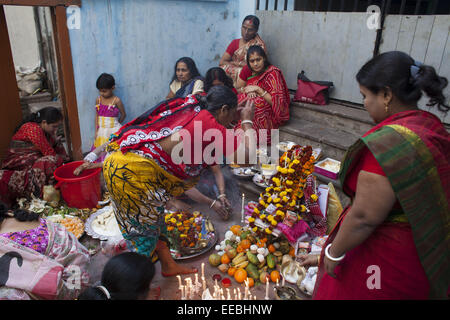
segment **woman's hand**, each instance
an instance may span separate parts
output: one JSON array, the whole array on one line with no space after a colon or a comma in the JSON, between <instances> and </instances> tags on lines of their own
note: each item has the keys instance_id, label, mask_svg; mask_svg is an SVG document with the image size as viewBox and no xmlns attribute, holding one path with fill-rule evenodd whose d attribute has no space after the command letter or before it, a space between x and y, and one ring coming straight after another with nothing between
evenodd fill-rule
<instances>
[{"instance_id":1,"label":"woman's hand","mask_svg":"<svg viewBox=\"0 0 450 320\"><path fill-rule=\"evenodd\" d=\"M216 201L212 207L212 209L218 213L221 216L222 220L228 220L230 217L230 212L227 208L223 203L222 201Z\"/></svg>"},{"instance_id":2,"label":"woman's hand","mask_svg":"<svg viewBox=\"0 0 450 320\"><path fill-rule=\"evenodd\" d=\"M93 163L86 161L78 167L73 171L73 174L76 176L80 175L84 170L98 168L102 166L102 163Z\"/></svg>"},{"instance_id":3,"label":"woman's hand","mask_svg":"<svg viewBox=\"0 0 450 320\"><path fill-rule=\"evenodd\" d=\"M318 266L318 257L321 255L304 254L306 255L299 255L298 258L300 258L302 261L300 263L301 266L306 267L313 267Z\"/></svg>"},{"instance_id":4,"label":"woman's hand","mask_svg":"<svg viewBox=\"0 0 450 320\"><path fill-rule=\"evenodd\" d=\"M325 270L331 277L336 278L335 270L336 266L340 263L340 261L334 262L336 261L332 261L325 256L324 257L324 261L323 261L325 269Z\"/></svg>"},{"instance_id":5,"label":"woman's hand","mask_svg":"<svg viewBox=\"0 0 450 320\"><path fill-rule=\"evenodd\" d=\"M241 110L240 114L241 116L241 120L253 120L254 116L254 105L253 101L249 100L246 100L245 105L245 107Z\"/></svg>"}]
</instances>

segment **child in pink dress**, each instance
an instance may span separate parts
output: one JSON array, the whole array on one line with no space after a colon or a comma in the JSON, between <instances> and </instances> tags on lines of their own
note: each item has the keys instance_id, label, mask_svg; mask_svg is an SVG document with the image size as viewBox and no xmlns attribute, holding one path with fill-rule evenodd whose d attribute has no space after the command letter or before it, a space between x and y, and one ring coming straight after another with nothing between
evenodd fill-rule
<instances>
[{"instance_id":1,"label":"child in pink dress","mask_svg":"<svg viewBox=\"0 0 450 320\"><path fill-rule=\"evenodd\" d=\"M96 85L100 95L96 100L95 139L91 151L107 142L112 134L116 132L120 128L122 123L126 116L124 106L120 98L114 95L115 84L115 80L113 76L109 74L104 73L99 76ZM97 159L98 162L103 162L104 155Z\"/></svg>"}]
</instances>

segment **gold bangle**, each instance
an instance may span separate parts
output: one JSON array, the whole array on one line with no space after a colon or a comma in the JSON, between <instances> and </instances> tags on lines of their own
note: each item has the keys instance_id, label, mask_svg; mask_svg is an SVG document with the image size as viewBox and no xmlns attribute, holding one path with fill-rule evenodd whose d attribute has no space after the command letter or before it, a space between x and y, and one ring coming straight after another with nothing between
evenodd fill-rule
<instances>
[{"instance_id":1,"label":"gold bangle","mask_svg":"<svg viewBox=\"0 0 450 320\"><path fill-rule=\"evenodd\" d=\"M264 93L260 96L263 97L264 97L265 94L266 96L267 92L268 91L264 91Z\"/></svg>"},{"instance_id":2,"label":"gold bangle","mask_svg":"<svg viewBox=\"0 0 450 320\"><path fill-rule=\"evenodd\" d=\"M317 257L317 265L320 265L320 253Z\"/></svg>"}]
</instances>

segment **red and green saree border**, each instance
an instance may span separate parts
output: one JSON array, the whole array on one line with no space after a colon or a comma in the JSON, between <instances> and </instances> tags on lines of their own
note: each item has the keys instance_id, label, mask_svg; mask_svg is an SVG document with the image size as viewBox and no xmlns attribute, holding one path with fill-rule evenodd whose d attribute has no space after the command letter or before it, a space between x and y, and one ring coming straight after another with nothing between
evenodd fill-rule
<instances>
[{"instance_id":1,"label":"red and green saree border","mask_svg":"<svg viewBox=\"0 0 450 320\"><path fill-rule=\"evenodd\" d=\"M447 298L447 292L450 281L450 244L449 240L450 236L449 194L447 178L449 171L448 148L443 148L444 152L438 148L433 147L432 142L450 145L448 133L441 135L446 141L438 141L436 136L431 137L427 136L427 132L432 132L436 125L436 120L441 123L436 117L427 115L422 111L413 111L390 119L372 129L369 134L357 141L347 152L340 174L340 179L342 184L348 172L359 157L359 153L366 147L370 150L383 169L411 225L415 245L422 264L430 282L430 298ZM416 131L411 130L407 127L410 120Z\"/></svg>"}]
</instances>

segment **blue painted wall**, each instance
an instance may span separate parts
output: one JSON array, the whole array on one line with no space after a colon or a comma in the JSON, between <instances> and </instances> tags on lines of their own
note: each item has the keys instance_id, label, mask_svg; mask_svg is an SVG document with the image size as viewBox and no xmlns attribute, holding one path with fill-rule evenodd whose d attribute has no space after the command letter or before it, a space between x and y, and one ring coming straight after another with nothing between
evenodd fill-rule
<instances>
[{"instance_id":1,"label":"blue painted wall","mask_svg":"<svg viewBox=\"0 0 450 320\"><path fill-rule=\"evenodd\" d=\"M111 73L116 79L116 95L120 97L124 103L127 114L126 122L133 119L164 98L169 91L169 83L174 71L174 65L177 59L183 56L189 56L193 58L203 76L210 67L218 65L221 56L232 39L240 37L240 25L245 15L255 13L255 0L206 1L136 0L83 0L81 10L81 20L80 29L70 30L70 39L72 52L83 152L89 151L94 138L95 100L98 94L95 84L97 77L103 72Z\"/></svg>"}]
</instances>

